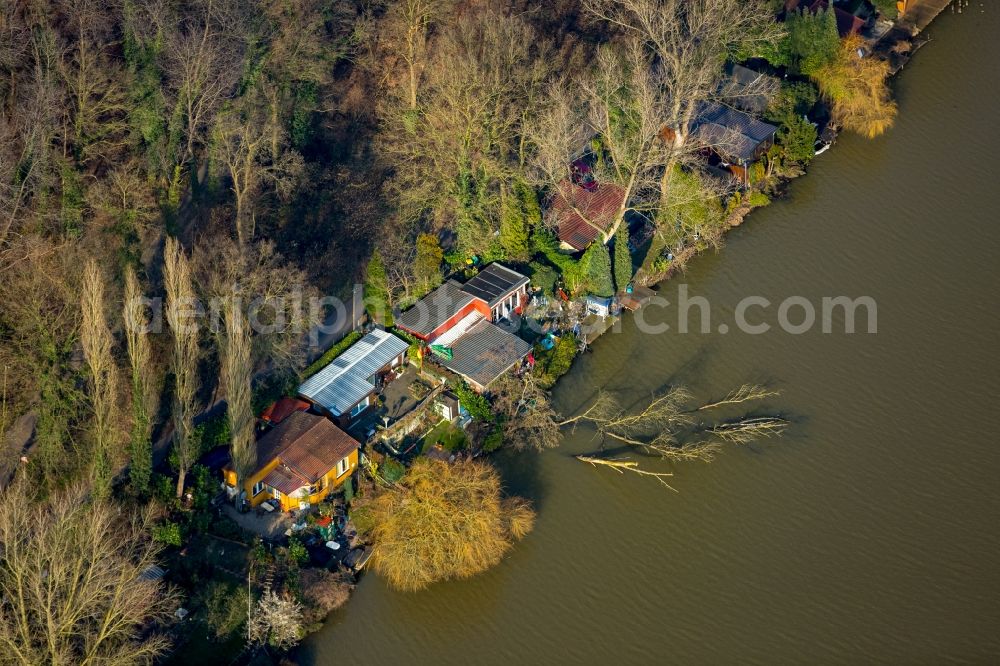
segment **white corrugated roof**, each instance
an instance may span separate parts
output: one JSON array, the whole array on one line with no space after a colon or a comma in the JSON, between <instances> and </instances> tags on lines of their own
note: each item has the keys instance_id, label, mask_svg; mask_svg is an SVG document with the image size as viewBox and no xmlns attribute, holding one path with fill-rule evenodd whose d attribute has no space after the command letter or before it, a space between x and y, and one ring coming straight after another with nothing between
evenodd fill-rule
<instances>
[{"instance_id":1,"label":"white corrugated roof","mask_svg":"<svg viewBox=\"0 0 1000 666\"><path fill-rule=\"evenodd\" d=\"M475 310L467 315L444 333L436 338L430 341L431 344L446 346L450 346L455 341L471 329L479 320L484 318L480 312Z\"/></svg>"},{"instance_id":2,"label":"white corrugated roof","mask_svg":"<svg viewBox=\"0 0 1000 666\"><path fill-rule=\"evenodd\" d=\"M376 329L369 333L326 366L300 385L298 391L299 395L324 408L335 416L339 416L369 394L374 388L373 376L393 359L408 350L408 343L388 332Z\"/></svg>"}]
</instances>

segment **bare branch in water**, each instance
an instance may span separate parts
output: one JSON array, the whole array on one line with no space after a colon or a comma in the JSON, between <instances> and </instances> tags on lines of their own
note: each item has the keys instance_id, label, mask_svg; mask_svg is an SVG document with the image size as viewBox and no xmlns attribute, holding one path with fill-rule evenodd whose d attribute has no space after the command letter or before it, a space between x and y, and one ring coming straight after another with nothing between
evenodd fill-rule
<instances>
[{"instance_id":1,"label":"bare branch in water","mask_svg":"<svg viewBox=\"0 0 1000 666\"><path fill-rule=\"evenodd\" d=\"M738 444L746 444L760 437L769 437L782 434L789 425L788 421L779 417L771 416L764 416L760 417L749 417L737 421L719 424L708 428L709 432L728 442Z\"/></svg>"},{"instance_id":2,"label":"bare branch in water","mask_svg":"<svg viewBox=\"0 0 1000 666\"><path fill-rule=\"evenodd\" d=\"M637 462L631 460L618 458L600 458L591 456L577 455L576 459L590 464L594 466L605 466L610 468L621 474L627 471L633 473L654 478L662 485L674 492L679 492L662 479L672 476L672 473L662 472L653 472L640 469Z\"/></svg>"},{"instance_id":3,"label":"bare branch in water","mask_svg":"<svg viewBox=\"0 0 1000 666\"><path fill-rule=\"evenodd\" d=\"M780 391L772 391L763 386L755 384L745 384L731 392L724 399L714 402L710 402L699 407L694 411L700 411L714 408L726 405L737 404L764 399L770 397L780 395Z\"/></svg>"}]
</instances>

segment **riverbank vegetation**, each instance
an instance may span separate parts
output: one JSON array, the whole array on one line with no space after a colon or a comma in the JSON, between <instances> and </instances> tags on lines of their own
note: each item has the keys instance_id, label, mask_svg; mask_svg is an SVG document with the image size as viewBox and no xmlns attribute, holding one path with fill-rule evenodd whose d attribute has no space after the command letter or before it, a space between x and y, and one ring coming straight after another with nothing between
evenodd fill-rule
<instances>
[{"instance_id":1,"label":"riverbank vegetation","mask_svg":"<svg viewBox=\"0 0 1000 666\"><path fill-rule=\"evenodd\" d=\"M249 632L260 643L282 650L337 605L351 584L320 567L303 567L296 543L261 548L210 507L217 481L199 461L228 446L238 478L246 478L255 463L255 416L312 371L306 333L330 314L303 306L310 295L347 292L361 282L370 318L391 327L393 315L451 277L466 278L494 259L520 268L552 299L613 295L677 272L696 253L720 246L725 231L778 194L783 180L802 174L814 154L818 127L827 121L871 137L884 132L895 114L882 62L858 56L859 42L839 39L832 11L783 13L781 3L758 0L572 0L562 3L423 0L269 3L220 0L36 1L3 6L0 58L0 485L4 485L1 520L40 531L0 533L4 555L37 550L41 559L9 560L1 575L0 630L25 662L101 660L131 649L139 662L162 652L163 605L182 603L155 581L133 585L134 608L117 614L114 634L70 643L66 631L87 638L91 619L116 603L95 594L96 608L58 607L68 625L23 613L15 587L59 568L58 549L114 589L96 555L136 579L138 566L166 557L169 580L196 618L173 634L174 645L194 639L193 624L219 642L243 643L242 604L261 610ZM475 573L495 563L531 528L531 508L504 495L489 462L461 462L447 467L420 460L404 473L388 464L358 487L378 544L373 566L403 590ZM555 447L561 428L586 423L607 438L673 458L710 456L692 437L729 441L780 429L779 422L736 421L698 429L675 389L633 414L604 395L581 416L560 422L545 393L570 369L581 340L567 332L549 347L538 345L531 379L503 381L485 398L458 382L454 389L474 419L465 452ZM754 113L777 126L777 142L736 169L722 158L732 138L708 139L695 128L706 105L736 106L749 96L764 102ZM554 201L579 210L577 195L601 187L616 192L607 222L584 248L569 252L560 239ZM776 83L733 91L725 67L741 63ZM315 363L326 363L356 339L350 334ZM434 519L444 536L412 527ZM131 543L102 537L120 528ZM76 543L49 530L57 523Z\"/></svg>"},{"instance_id":2,"label":"riverbank vegetation","mask_svg":"<svg viewBox=\"0 0 1000 666\"><path fill-rule=\"evenodd\" d=\"M379 494L369 503L359 503L359 509L368 512L373 528L372 538L378 544L372 559L373 568L394 587L406 591L417 590L437 581L471 577L496 565L513 545L533 528L535 513L523 499L503 496L499 475L488 461L466 460L450 464L423 458L416 461L397 484Z\"/></svg>"}]
</instances>

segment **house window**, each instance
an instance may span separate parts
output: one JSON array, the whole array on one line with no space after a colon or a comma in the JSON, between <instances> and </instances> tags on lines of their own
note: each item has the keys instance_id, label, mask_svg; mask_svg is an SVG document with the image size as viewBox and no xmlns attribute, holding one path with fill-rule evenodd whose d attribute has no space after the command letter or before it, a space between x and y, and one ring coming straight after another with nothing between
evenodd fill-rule
<instances>
[{"instance_id":1,"label":"house window","mask_svg":"<svg viewBox=\"0 0 1000 666\"><path fill-rule=\"evenodd\" d=\"M338 478L347 472L350 466L349 459L347 456L337 463L336 470Z\"/></svg>"},{"instance_id":2,"label":"house window","mask_svg":"<svg viewBox=\"0 0 1000 666\"><path fill-rule=\"evenodd\" d=\"M282 495L282 493L278 490L272 487L270 487L271 494L274 499L280 499Z\"/></svg>"},{"instance_id":3,"label":"house window","mask_svg":"<svg viewBox=\"0 0 1000 666\"><path fill-rule=\"evenodd\" d=\"M353 418L355 417L367 408L370 402L370 396L367 396L350 410L350 417Z\"/></svg>"},{"instance_id":4,"label":"house window","mask_svg":"<svg viewBox=\"0 0 1000 666\"><path fill-rule=\"evenodd\" d=\"M265 489L265 484L261 481L259 481L253 485L253 496L255 496L261 492Z\"/></svg>"}]
</instances>

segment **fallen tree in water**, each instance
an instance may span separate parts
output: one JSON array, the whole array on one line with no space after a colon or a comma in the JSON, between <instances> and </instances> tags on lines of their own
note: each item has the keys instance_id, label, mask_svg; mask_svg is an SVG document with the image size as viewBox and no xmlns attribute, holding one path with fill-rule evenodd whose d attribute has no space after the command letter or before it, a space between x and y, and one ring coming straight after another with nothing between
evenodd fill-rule
<instances>
[{"instance_id":1,"label":"fallen tree in water","mask_svg":"<svg viewBox=\"0 0 1000 666\"><path fill-rule=\"evenodd\" d=\"M586 409L574 416L558 422L557 426L574 428L585 422L595 428L603 443L609 441L638 449L646 454L673 461L694 461L711 462L726 443L744 445L756 439L780 435L790 423L782 417L775 415L744 415L733 419L711 423L700 423L694 418L695 414L725 406L742 405L778 395L762 386L746 384L729 393L725 398L691 408L692 394L684 387L672 387L626 408L609 392L601 391ZM620 473L629 472L654 478L663 485L674 490L663 478L673 474L641 469L638 462L630 459L593 454L575 456L582 462L611 468Z\"/></svg>"}]
</instances>

